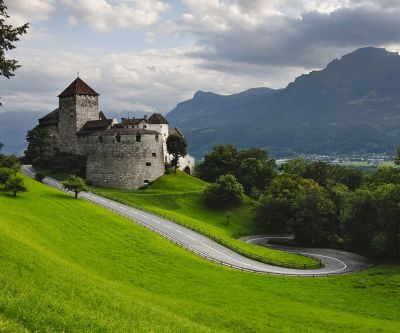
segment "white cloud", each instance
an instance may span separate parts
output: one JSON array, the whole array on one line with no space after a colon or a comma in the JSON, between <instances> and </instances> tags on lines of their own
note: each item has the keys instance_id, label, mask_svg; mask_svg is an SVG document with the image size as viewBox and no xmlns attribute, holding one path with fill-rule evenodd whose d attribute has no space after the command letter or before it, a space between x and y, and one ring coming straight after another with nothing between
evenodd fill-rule
<instances>
[{"instance_id":1,"label":"white cloud","mask_svg":"<svg viewBox=\"0 0 400 333\"><path fill-rule=\"evenodd\" d=\"M18 49L13 52L13 57L19 60L22 66L15 77L9 80L0 80L0 89L2 93L3 111L29 110L34 111L49 111L57 105L57 96L74 78L79 71L80 77L101 94L101 102L102 108L105 112L134 111L159 111L164 113L169 111L178 103L189 98L199 89L224 94L234 93L252 87L264 85L270 86L277 82L283 84L301 72L301 69L287 69L267 68L263 71L249 69L249 74L220 72L218 68L208 68L202 60L187 56L197 49L193 46L164 50L148 50L141 52L134 52L96 56L90 54L33 49Z\"/></svg>"},{"instance_id":2,"label":"white cloud","mask_svg":"<svg viewBox=\"0 0 400 333\"><path fill-rule=\"evenodd\" d=\"M124 28L129 27L145 27L150 26L158 21L161 13L168 9L168 5L160 0L148 0L144 1L140 0L60 0L70 9L73 22L76 23L76 20L82 20L92 28L98 31L109 31L115 26Z\"/></svg>"},{"instance_id":3,"label":"white cloud","mask_svg":"<svg viewBox=\"0 0 400 333\"><path fill-rule=\"evenodd\" d=\"M10 18L10 23L14 25L20 25L24 24L28 22L34 22L46 20L50 17L54 10L55 0L6 0L5 2L9 10Z\"/></svg>"}]
</instances>

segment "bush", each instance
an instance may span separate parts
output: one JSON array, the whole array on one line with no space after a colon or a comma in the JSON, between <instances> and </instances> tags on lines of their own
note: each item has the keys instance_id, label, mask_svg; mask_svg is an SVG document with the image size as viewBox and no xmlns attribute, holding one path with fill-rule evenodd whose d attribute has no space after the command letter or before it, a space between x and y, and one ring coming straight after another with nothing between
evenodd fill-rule
<instances>
[{"instance_id":1,"label":"bush","mask_svg":"<svg viewBox=\"0 0 400 333\"><path fill-rule=\"evenodd\" d=\"M204 192L205 199L207 203L211 206L218 207L222 207L226 206L240 203L242 199L244 191L243 187L236 179L233 175L228 174L219 177L216 182L210 185Z\"/></svg>"},{"instance_id":2,"label":"bush","mask_svg":"<svg viewBox=\"0 0 400 333\"><path fill-rule=\"evenodd\" d=\"M46 176L46 174L42 172L37 172L35 175L34 179L40 182L44 182L43 181Z\"/></svg>"},{"instance_id":3,"label":"bush","mask_svg":"<svg viewBox=\"0 0 400 333\"><path fill-rule=\"evenodd\" d=\"M370 251L373 255L377 257L381 257L388 253L388 240L385 234L383 233L377 233L379 234L375 235L371 242Z\"/></svg>"},{"instance_id":4,"label":"bush","mask_svg":"<svg viewBox=\"0 0 400 333\"><path fill-rule=\"evenodd\" d=\"M13 174L14 173L12 169L8 168L6 168L0 167L0 184L6 184L6 183Z\"/></svg>"},{"instance_id":5,"label":"bush","mask_svg":"<svg viewBox=\"0 0 400 333\"><path fill-rule=\"evenodd\" d=\"M33 164L34 168L38 170L46 171L47 174L52 175L66 175L73 174L78 176L82 178L86 178L86 158L87 157L68 153L57 153L56 155L48 157L41 159L34 159Z\"/></svg>"}]
</instances>

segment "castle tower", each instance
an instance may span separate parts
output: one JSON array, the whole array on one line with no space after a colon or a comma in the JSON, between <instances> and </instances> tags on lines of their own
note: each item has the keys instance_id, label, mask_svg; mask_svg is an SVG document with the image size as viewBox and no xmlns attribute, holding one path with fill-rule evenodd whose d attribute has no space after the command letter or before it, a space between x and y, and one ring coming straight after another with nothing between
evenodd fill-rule
<instances>
[{"instance_id":1,"label":"castle tower","mask_svg":"<svg viewBox=\"0 0 400 333\"><path fill-rule=\"evenodd\" d=\"M78 77L59 95L59 121L58 125L59 129L59 150L62 152L79 153L79 148L77 142L77 133L87 121L95 120L99 120L99 105L98 98L99 94Z\"/></svg>"}]
</instances>

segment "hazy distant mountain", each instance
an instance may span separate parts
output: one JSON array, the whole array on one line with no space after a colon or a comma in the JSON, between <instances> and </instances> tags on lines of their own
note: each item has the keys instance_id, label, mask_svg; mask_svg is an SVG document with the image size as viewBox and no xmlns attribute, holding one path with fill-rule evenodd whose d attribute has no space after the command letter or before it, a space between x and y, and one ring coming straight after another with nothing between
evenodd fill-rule
<instances>
[{"instance_id":1,"label":"hazy distant mountain","mask_svg":"<svg viewBox=\"0 0 400 333\"><path fill-rule=\"evenodd\" d=\"M37 122L37 119L46 113L34 112L5 112L0 114L0 142L5 144L1 152L7 154L14 154L21 155L23 151L26 147L26 142L25 140L27 131L33 128Z\"/></svg>"},{"instance_id":2,"label":"hazy distant mountain","mask_svg":"<svg viewBox=\"0 0 400 333\"><path fill-rule=\"evenodd\" d=\"M0 112L0 142L5 144L1 152L5 154L11 154L22 155L23 151L27 147L26 138L27 131L36 126L38 122L38 119L53 110L49 110L46 112ZM106 113L107 118L117 118L119 121L121 117L143 117L144 113L140 112L129 112L126 111L118 113L114 112ZM57 102L56 98L54 102Z\"/></svg>"},{"instance_id":3,"label":"hazy distant mountain","mask_svg":"<svg viewBox=\"0 0 400 333\"><path fill-rule=\"evenodd\" d=\"M333 61L323 70L300 76L284 89L278 90L263 88L251 89L241 93L228 96L199 91L192 99L181 103L166 116L168 120L183 131L188 140L191 152L198 156L211 149L213 145L221 143L232 143L244 148L251 146L265 147L276 156L286 156L302 153L311 153L324 154L339 153L343 154L384 152L392 153L395 147L400 145L400 55L382 49L369 47L360 49Z\"/></svg>"}]
</instances>

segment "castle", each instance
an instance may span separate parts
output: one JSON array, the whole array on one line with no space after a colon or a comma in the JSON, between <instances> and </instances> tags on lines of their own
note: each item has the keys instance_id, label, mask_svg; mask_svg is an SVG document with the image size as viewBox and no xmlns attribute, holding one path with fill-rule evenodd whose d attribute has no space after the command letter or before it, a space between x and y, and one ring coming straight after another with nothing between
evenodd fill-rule
<instances>
[{"instance_id":1,"label":"castle","mask_svg":"<svg viewBox=\"0 0 400 333\"><path fill-rule=\"evenodd\" d=\"M59 107L39 120L39 126L48 130L47 150L50 155L60 152L64 152L86 156L86 178L96 186L123 189L135 189L145 186L163 175L165 171L165 164L170 162L172 158L167 152L166 141L169 135L184 135L176 128L170 128L167 120L160 113L155 113L148 117L137 119L122 118L120 123L113 119L107 119L103 112L99 111L99 94L78 77L59 96ZM179 160L179 169L191 174L194 172L195 162L193 156L187 155Z\"/></svg>"}]
</instances>

